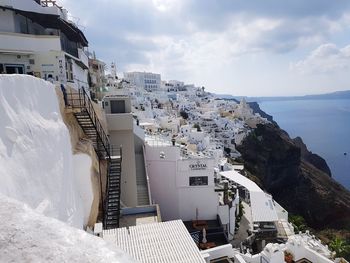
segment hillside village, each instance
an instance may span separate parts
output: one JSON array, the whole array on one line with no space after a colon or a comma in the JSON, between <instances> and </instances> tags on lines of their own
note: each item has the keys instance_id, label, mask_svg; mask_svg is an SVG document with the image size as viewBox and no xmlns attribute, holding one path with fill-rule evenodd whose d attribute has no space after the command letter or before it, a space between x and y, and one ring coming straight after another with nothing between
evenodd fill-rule
<instances>
[{"instance_id":1,"label":"hillside village","mask_svg":"<svg viewBox=\"0 0 350 263\"><path fill-rule=\"evenodd\" d=\"M4 262L19 261L45 261L59 262L60 260L79 261L79 256L90 250L96 254L83 256L86 262L200 262L268 262L272 263L291 262L348 262L333 252L309 231L299 233L290 221L288 212L267 192L248 176L241 155L237 148L255 128L271 122L254 112L244 98L240 101L224 99L193 84L187 84L179 80L163 80L160 73L142 72L117 72L117 64L104 62L88 49L88 42L82 30L67 17L68 12L54 1L12 0L0 0L0 118L4 125L0 133L0 153L3 183L0 187L2 230L0 251L4 256ZM48 241L48 249L42 249L36 257L32 247L46 247L34 237L36 227ZM18 255L9 240L13 237L24 252ZM76 252L67 240L68 235L76 245ZM10 221L27 226L16 228ZM63 230L58 236L58 228ZM60 245L55 249L56 242Z\"/></svg>"}]
</instances>

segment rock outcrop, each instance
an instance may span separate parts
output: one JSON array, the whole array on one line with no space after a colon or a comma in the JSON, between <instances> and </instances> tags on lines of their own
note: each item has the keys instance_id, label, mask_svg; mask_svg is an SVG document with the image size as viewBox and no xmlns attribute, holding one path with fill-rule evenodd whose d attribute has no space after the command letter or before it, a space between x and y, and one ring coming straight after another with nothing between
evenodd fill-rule
<instances>
[{"instance_id":1,"label":"rock outcrop","mask_svg":"<svg viewBox=\"0 0 350 263\"><path fill-rule=\"evenodd\" d=\"M267 119L268 121L273 122L273 116L272 116L268 114L262 110L261 109L258 103L256 102L248 102L248 104L253 111L253 113L257 113L262 117Z\"/></svg>"},{"instance_id":2,"label":"rock outcrop","mask_svg":"<svg viewBox=\"0 0 350 263\"><path fill-rule=\"evenodd\" d=\"M273 195L274 199L278 201L281 205L291 213L300 215L304 217L308 225L316 229L321 229L329 227L334 228L345 228L350 229L350 192L330 177L329 169L326 163L319 155L314 159L313 153L308 153L306 146L301 144L300 139L292 140L287 133L274 124L267 124L265 125L259 125L237 148L240 152L245 162L246 169L260 180L262 188Z\"/></svg>"},{"instance_id":3,"label":"rock outcrop","mask_svg":"<svg viewBox=\"0 0 350 263\"><path fill-rule=\"evenodd\" d=\"M332 176L331 171L327 163L323 158L316 154L309 151L307 147L304 143L301 137L297 137L293 139L293 142L300 148L301 152L301 157L308 162L327 174L331 177Z\"/></svg>"}]
</instances>

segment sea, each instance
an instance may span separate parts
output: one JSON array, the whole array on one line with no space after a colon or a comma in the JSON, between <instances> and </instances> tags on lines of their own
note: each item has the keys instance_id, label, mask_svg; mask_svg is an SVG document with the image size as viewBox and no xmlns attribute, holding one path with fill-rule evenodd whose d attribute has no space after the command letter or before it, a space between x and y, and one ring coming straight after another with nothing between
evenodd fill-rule
<instances>
[{"instance_id":1,"label":"sea","mask_svg":"<svg viewBox=\"0 0 350 263\"><path fill-rule=\"evenodd\" d=\"M350 191L350 99L330 99L328 100L296 100L274 101L263 101L259 103L261 109L273 117L280 127L286 131L293 138L300 136L310 151L319 155L325 159L332 172L332 177Z\"/></svg>"}]
</instances>

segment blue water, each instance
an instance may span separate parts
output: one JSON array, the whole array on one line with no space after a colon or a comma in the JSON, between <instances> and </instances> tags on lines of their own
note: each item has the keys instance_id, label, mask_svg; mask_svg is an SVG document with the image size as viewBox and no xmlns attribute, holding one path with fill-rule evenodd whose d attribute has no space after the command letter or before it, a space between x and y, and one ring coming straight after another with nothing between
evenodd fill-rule
<instances>
[{"instance_id":1,"label":"blue water","mask_svg":"<svg viewBox=\"0 0 350 263\"><path fill-rule=\"evenodd\" d=\"M300 136L310 150L324 158L331 169L333 178L350 190L350 99L342 100L304 100L282 101L267 101L258 103L263 111L271 115L281 128L287 131L292 138ZM347 155L343 155L346 151Z\"/></svg>"}]
</instances>

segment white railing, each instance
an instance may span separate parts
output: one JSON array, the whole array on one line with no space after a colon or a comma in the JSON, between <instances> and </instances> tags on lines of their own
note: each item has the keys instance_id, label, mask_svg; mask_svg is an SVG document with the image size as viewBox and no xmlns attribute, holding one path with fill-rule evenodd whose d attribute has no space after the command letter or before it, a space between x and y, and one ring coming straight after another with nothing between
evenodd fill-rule
<instances>
[{"instance_id":1,"label":"white railing","mask_svg":"<svg viewBox=\"0 0 350 263\"><path fill-rule=\"evenodd\" d=\"M145 155L145 146L143 145L142 147L144 163L145 167L145 173L147 185L148 193L149 203L150 205L153 204L152 199L150 186L150 182L148 174L147 163L147 161Z\"/></svg>"},{"instance_id":2,"label":"white railing","mask_svg":"<svg viewBox=\"0 0 350 263\"><path fill-rule=\"evenodd\" d=\"M86 67L89 67L89 61L88 57L85 53L83 49L78 49L78 54L79 58Z\"/></svg>"},{"instance_id":3,"label":"white railing","mask_svg":"<svg viewBox=\"0 0 350 263\"><path fill-rule=\"evenodd\" d=\"M35 35L15 33L0 32L0 51L17 52L25 53L29 54L37 52L47 52L53 50L57 50L57 51L61 50L60 40L59 36L43 35Z\"/></svg>"}]
</instances>

